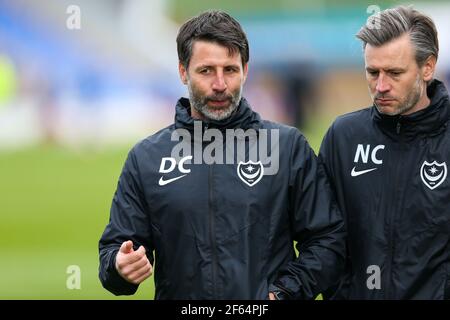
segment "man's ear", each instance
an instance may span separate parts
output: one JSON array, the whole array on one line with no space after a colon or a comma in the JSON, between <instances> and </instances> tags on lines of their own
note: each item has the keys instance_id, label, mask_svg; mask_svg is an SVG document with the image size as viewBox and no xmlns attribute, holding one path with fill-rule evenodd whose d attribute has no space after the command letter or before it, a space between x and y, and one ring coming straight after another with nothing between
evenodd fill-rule
<instances>
[{"instance_id":1,"label":"man's ear","mask_svg":"<svg viewBox=\"0 0 450 320\"><path fill-rule=\"evenodd\" d=\"M248 73L248 63L247 63L243 66L243 70L244 82L246 81Z\"/></svg>"},{"instance_id":2,"label":"man's ear","mask_svg":"<svg viewBox=\"0 0 450 320\"><path fill-rule=\"evenodd\" d=\"M427 82L431 81L433 78L433 77L435 70L437 60L435 56L433 55L432 55L428 57L424 64L421 68L422 72L423 80Z\"/></svg>"},{"instance_id":3,"label":"man's ear","mask_svg":"<svg viewBox=\"0 0 450 320\"><path fill-rule=\"evenodd\" d=\"M187 70L184 65L180 62L179 61L179 66L178 66L180 78L183 83L184 84L186 85L188 81L187 81L188 79L187 74Z\"/></svg>"}]
</instances>

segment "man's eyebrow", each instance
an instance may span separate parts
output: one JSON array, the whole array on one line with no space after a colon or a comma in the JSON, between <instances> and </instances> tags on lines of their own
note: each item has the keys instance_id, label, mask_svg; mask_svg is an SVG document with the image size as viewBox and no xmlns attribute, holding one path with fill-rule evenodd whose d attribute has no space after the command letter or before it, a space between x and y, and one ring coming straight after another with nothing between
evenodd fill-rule
<instances>
[{"instance_id":1,"label":"man's eyebrow","mask_svg":"<svg viewBox=\"0 0 450 320\"><path fill-rule=\"evenodd\" d=\"M200 64L193 69L195 70L199 70L205 68L213 68L216 66L209 64ZM225 65L224 68L232 68L239 69L241 68L239 64L227 64L229 65Z\"/></svg>"},{"instance_id":2,"label":"man's eyebrow","mask_svg":"<svg viewBox=\"0 0 450 320\"><path fill-rule=\"evenodd\" d=\"M406 69L399 67L395 67L397 68L390 68L385 71L392 72L404 72L405 70Z\"/></svg>"},{"instance_id":3,"label":"man's eyebrow","mask_svg":"<svg viewBox=\"0 0 450 320\"><path fill-rule=\"evenodd\" d=\"M385 69L381 68L376 68L368 66L368 67L364 68L366 69L366 71L370 72L379 71L380 69L385 71L388 72L404 72L405 70L405 69L401 67L397 67Z\"/></svg>"},{"instance_id":4,"label":"man's eyebrow","mask_svg":"<svg viewBox=\"0 0 450 320\"><path fill-rule=\"evenodd\" d=\"M208 64L202 64L200 65L199 65L195 67L194 68L195 71L199 71L203 69L208 69L212 68L212 66Z\"/></svg>"},{"instance_id":5,"label":"man's eyebrow","mask_svg":"<svg viewBox=\"0 0 450 320\"><path fill-rule=\"evenodd\" d=\"M224 68L228 68L228 69L230 68L234 70L241 70L241 66L238 64L232 64L224 66Z\"/></svg>"},{"instance_id":6,"label":"man's eyebrow","mask_svg":"<svg viewBox=\"0 0 450 320\"><path fill-rule=\"evenodd\" d=\"M198 65L194 68L196 69L207 68L211 67L211 65L207 64L202 64Z\"/></svg>"}]
</instances>

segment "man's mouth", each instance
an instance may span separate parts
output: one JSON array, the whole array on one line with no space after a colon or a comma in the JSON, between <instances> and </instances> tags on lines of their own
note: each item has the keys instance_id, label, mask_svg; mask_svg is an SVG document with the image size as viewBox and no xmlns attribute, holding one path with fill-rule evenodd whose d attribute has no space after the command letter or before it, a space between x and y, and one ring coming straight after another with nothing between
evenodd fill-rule
<instances>
[{"instance_id":1,"label":"man's mouth","mask_svg":"<svg viewBox=\"0 0 450 320\"><path fill-rule=\"evenodd\" d=\"M396 100L392 99L387 99L381 98L383 99L375 99L375 103L380 106L387 106L391 104Z\"/></svg>"},{"instance_id":2,"label":"man's mouth","mask_svg":"<svg viewBox=\"0 0 450 320\"><path fill-rule=\"evenodd\" d=\"M219 107L224 107L230 104L230 100L226 98L224 99L208 99L208 105L212 107L221 108Z\"/></svg>"}]
</instances>

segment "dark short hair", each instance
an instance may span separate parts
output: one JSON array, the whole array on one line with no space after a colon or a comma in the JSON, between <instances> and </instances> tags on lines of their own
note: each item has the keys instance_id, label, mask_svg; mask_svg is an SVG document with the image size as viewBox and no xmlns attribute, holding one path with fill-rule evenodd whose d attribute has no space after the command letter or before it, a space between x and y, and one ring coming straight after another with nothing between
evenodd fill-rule
<instances>
[{"instance_id":1,"label":"dark short hair","mask_svg":"<svg viewBox=\"0 0 450 320\"><path fill-rule=\"evenodd\" d=\"M418 65L421 67L430 56L434 56L438 58L439 47L437 31L433 20L429 17L411 7L399 6L394 8L385 10L370 17L367 24L366 23L355 36L363 41L364 49L368 43L375 47L380 46L388 42L405 34L409 34L412 43L415 49L415 58Z\"/></svg>"},{"instance_id":2,"label":"dark short hair","mask_svg":"<svg viewBox=\"0 0 450 320\"><path fill-rule=\"evenodd\" d=\"M187 68L191 58L193 45L195 41L199 40L217 43L227 48L231 54L240 53L243 66L249 61L249 47L247 38L240 24L235 19L225 12L216 10L212 10L204 12L197 16L192 18L183 24L180 29L176 40L177 44L178 57L183 66Z\"/></svg>"}]
</instances>

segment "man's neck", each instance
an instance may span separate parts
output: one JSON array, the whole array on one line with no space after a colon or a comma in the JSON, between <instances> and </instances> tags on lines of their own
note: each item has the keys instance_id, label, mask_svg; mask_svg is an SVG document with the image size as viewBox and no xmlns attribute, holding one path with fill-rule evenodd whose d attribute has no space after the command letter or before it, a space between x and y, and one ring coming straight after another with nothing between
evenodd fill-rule
<instances>
[{"instance_id":1,"label":"man's neck","mask_svg":"<svg viewBox=\"0 0 450 320\"><path fill-rule=\"evenodd\" d=\"M419 100L415 106L406 112L401 115L408 115L416 112L426 108L430 105L431 101L427 94L426 87L424 91Z\"/></svg>"}]
</instances>

